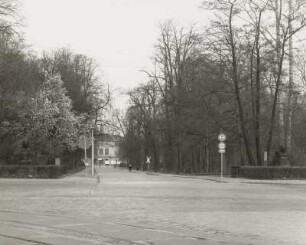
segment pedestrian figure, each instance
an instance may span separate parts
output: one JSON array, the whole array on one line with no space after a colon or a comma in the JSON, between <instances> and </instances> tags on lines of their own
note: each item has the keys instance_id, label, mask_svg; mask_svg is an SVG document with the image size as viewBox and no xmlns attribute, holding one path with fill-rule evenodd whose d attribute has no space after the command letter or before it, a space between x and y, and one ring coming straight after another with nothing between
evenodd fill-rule
<instances>
[{"instance_id":1,"label":"pedestrian figure","mask_svg":"<svg viewBox=\"0 0 306 245\"><path fill-rule=\"evenodd\" d=\"M280 160L281 156L279 151L276 151L272 161L272 165L276 166L280 165Z\"/></svg>"},{"instance_id":2,"label":"pedestrian figure","mask_svg":"<svg viewBox=\"0 0 306 245\"><path fill-rule=\"evenodd\" d=\"M132 169L132 165L130 164L128 165L129 171L130 173Z\"/></svg>"}]
</instances>

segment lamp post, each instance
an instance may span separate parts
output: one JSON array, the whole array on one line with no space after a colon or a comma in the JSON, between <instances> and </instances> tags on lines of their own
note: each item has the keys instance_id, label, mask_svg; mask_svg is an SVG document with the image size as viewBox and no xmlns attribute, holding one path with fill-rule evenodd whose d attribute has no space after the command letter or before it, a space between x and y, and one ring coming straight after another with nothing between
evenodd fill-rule
<instances>
[{"instance_id":1,"label":"lamp post","mask_svg":"<svg viewBox=\"0 0 306 245\"><path fill-rule=\"evenodd\" d=\"M93 126L91 129L91 134L92 138L91 136L92 140L92 160L91 158L92 162L92 177L94 177L94 143L93 130Z\"/></svg>"},{"instance_id":2,"label":"lamp post","mask_svg":"<svg viewBox=\"0 0 306 245\"><path fill-rule=\"evenodd\" d=\"M84 152L84 156L85 162L84 160L85 163L85 167L87 163L87 155L86 148L87 150L86 141L86 137L84 134L83 138L84 136L84 150L85 148Z\"/></svg>"}]
</instances>

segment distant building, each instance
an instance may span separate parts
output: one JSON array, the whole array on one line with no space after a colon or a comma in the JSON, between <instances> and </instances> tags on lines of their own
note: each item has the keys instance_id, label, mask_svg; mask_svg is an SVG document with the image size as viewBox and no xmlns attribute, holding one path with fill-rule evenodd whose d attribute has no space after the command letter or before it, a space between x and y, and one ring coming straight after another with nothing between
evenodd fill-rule
<instances>
[{"instance_id":1,"label":"distant building","mask_svg":"<svg viewBox=\"0 0 306 245\"><path fill-rule=\"evenodd\" d=\"M97 137L96 138L96 159L98 160L98 164L111 165L121 164L120 151L120 145L123 139L122 136L118 135L112 135L104 134Z\"/></svg>"}]
</instances>

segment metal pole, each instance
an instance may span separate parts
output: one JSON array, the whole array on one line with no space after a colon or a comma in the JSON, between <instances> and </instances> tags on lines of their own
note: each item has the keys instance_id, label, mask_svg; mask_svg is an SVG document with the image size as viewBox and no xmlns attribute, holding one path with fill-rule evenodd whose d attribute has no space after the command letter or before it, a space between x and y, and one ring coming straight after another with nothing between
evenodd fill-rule
<instances>
[{"instance_id":1,"label":"metal pole","mask_svg":"<svg viewBox=\"0 0 306 245\"><path fill-rule=\"evenodd\" d=\"M93 131L93 127L92 129L92 133L91 131L92 135L91 134L92 138L92 160L91 158L92 162L92 177L94 177L94 144Z\"/></svg>"},{"instance_id":2,"label":"metal pole","mask_svg":"<svg viewBox=\"0 0 306 245\"><path fill-rule=\"evenodd\" d=\"M223 153L221 153L221 179L223 176Z\"/></svg>"},{"instance_id":3,"label":"metal pole","mask_svg":"<svg viewBox=\"0 0 306 245\"><path fill-rule=\"evenodd\" d=\"M87 158L87 154L86 149L87 149L86 144L86 136L84 136L84 148L85 146L84 154L85 162L84 160L85 164L86 165Z\"/></svg>"},{"instance_id":4,"label":"metal pole","mask_svg":"<svg viewBox=\"0 0 306 245\"><path fill-rule=\"evenodd\" d=\"M84 162L85 166L86 178L87 176L87 153L86 150L87 152L86 143L86 136L84 136Z\"/></svg>"}]
</instances>

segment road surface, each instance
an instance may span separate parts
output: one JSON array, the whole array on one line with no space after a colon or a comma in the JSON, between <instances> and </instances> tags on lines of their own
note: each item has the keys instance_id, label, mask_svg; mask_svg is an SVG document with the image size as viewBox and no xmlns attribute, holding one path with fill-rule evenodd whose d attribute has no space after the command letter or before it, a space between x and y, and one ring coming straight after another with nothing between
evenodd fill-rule
<instances>
[{"instance_id":1,"label":"road surface","mask_svg":"<svg viewBox=\"0 0 306 245\"><path fill-rule=\"evenodd\" d=\"M91 245L95 244L150 245L247 244L306 244L306 181L250 181L246 180L203 176L196 177L159 174L151 174L110 167L101 167L98 171L100 178L100 184L84 172L54 180L22 179L0 179L0 245L7 245L15 244L22 245L38 244L51 245Z\"/></svg>"}]
</instances>

